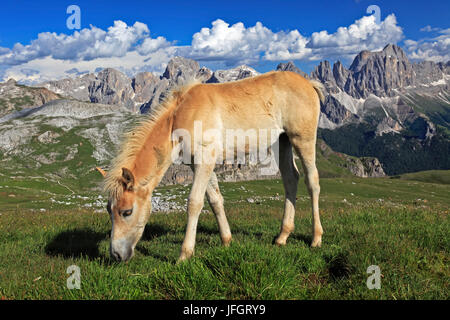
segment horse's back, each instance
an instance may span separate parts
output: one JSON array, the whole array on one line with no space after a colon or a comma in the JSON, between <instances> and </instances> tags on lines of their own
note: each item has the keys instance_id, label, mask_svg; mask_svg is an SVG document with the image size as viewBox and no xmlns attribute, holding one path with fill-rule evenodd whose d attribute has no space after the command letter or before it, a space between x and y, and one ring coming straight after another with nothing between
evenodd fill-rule
<instances>
[{"instance_id":1,"label":"horse's back","mask_svg":"<svg viewBox=\"0 0 450 320\"><path fill-rule=\"evenodd\" d=\"M294 134L306 127L311 131L317 130L317 125L320 108L319 97L312 84L302 76L293 72L285 71L274 71L265 74L233 82L214 84L198 84L191 87L185 94L178 113L184 124L199 120L203 122L204 129L222 127L223 129L232 128L246 129L251 128L275 128L290 131Z\"/></svg>"}]
</instances>

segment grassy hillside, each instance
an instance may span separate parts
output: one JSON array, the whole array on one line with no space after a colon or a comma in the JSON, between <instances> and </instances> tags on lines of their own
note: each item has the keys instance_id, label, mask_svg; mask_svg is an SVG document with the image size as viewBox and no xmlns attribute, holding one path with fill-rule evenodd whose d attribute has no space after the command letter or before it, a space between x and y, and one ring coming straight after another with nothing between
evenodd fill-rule
<instances>
[{"instance_id":1,"label":"grassy hillside","mask_svg":"<svg viewBox=\"0 0 450 320\"><path fill-rule=\"evenodd\" d=\"M425 182L430 183L450 184L450 170L431 170L429 171L425 171L406 174L404 174L400 176L395 176L391 178L398 178L406 180L412 180Z\"/></svg>"},{"instance_id":2,"label":"grassy hillside","mask_svg":"<svg viewBox=\"0 0 450 320\"><path fill-rule=\"evenodd\" d=\"M427 115L433 123L439 126L444 129L448 136L450 133L450 104L445 101L449 101L450 97L450 92L443 91L437 96L433 98L429 96L425 96L417 94L409 94L403 98L417 111Z\"/></svg>"},{"instance_id":3,"label":"grassy hillside","mask_svg":"<svg viewBox=\"0 0 450 320\"><path fill-rule=\"evenodd\" d=\"M401 134L386 133L381 136L375 136L375 128L365 123L359 124L350 124L333 130L323 129L319 130L319 137L325 141L333 150L358 157L371 156L379 159L387 175L396 175L404 173L435 169L446 170L450 169L450 141L448 136L439 128L437 134L428 141L424 141L415 137L406 131Z\"/></svg>"},{"instance_id":4,"label":"grassy hillside","mask_svg":"<svg viewBox=\"0 0 450 320\"><path fill-rule=\"evenodd\" d=\"M450 170L450 113L449 94L445 90L436 95L428 94L409 93L401 97L401 101L412 108L416 113L425 116L410 121L400 120L395 114L390 114L391 118L400 122L404 128L400 133L385 133L380 136L376 134L378 125L385 116L385 109L377 108L366 114L363 122L348 124L333 130L325 129L319 129L319 138L323 139L333 150L357 157L369 156L379 158L387 175L397 175L405 173L429 170ZM424 139L428 125L424 118L429 119L435 128L435 135L431 138Z\"/></svg>"},{"instance_id":5,"label":"grassy hillside","mask_svg":"<svg viewBox=\"0 0 450 320\"><path fill-rule=\"evenodd\" d=\"M4 299L300 299L448 299L450 244L450 190L447 185L388 178L367 179L345 178L322 179L321 214L325 232L323 248L309 248L311 223L309 198L303 183L300 183L296 219L296 229L283 249L273 246L272 241L279 231L283 204L283 190L281 181L277 180L221 184L233 237L231 248L221 248L216 222L208 207L201 215L198 228L196 253L194 258L180 265L175 264L184 234L186 219L185 212L156 213L151 216L143 238L136 248L136 255L129 263L121 264L111 261L108 254L110 222L104 208L106 201L95 192L72 193L64 187L55 185L51 196L38 191L45 183L36 184L34 193L24 192L20 185L10 186L2 181L0 204L0 296ZM155 193L182 203L186 200L187 186L168 186L156 189ZM74 264L81 269L81 290L66 289L66 268ZM380 290L369 290L366 286L369 265L379 265L382 274ZM52 202L51 197L69 204Z\"/></svg>"}]
</instances>

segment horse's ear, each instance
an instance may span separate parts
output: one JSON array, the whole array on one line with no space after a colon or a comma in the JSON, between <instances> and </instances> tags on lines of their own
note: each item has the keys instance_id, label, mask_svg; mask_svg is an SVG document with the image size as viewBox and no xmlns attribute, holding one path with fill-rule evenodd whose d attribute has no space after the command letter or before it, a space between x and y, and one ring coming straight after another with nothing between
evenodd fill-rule
<instances>
[{"instance_id":1,"label":"horse's ear","mask_svg":"<svg viewBox=\"0 0 450 320\"><path fill-rule=\"evenodd\" d=\"M128 169L126 168L122 168L122 178L124 183L127 190L131 191L133 188L135 180L133 173Z\"/></svg>"},{"instance_id":2,"label":"horse's ear","mask_svg":"<svg viewBox=\"0 0 450 320\"><path fill-rule=\"evenodd\" d=\"M107 173L106 171L99 167L96 167L96 170L101 174L102 174L103 177L106 177Z\"/></svg>"}]
</instances>

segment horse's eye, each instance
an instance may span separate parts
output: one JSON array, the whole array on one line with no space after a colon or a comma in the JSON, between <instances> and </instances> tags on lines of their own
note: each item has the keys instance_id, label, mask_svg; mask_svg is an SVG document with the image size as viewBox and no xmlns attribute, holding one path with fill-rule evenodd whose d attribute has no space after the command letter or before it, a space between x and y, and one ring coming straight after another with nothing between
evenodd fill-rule
<instances>
[{"instance_id":1,"label":"horse's eye","mask_svg":"<svg viewBox=\"0 0 450 320\"><path fill-rule=\"evenodd\" d=\"M130 216L132 213L133 209L129 209L125 210L120 210L119 213L121 215L124 217Z\"/></svg>"}]
</instances>

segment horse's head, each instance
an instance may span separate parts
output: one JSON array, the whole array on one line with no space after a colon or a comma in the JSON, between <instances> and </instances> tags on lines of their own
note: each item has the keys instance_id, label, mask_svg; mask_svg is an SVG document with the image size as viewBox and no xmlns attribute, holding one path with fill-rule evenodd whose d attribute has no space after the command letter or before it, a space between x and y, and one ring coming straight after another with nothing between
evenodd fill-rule
<instances>
[{"instance_id":1,"label":"horse's head","mask_svg":"<svg viewBox=\"0 0 450 320\"><path fill-rule=\"evenodd\" d=\"M135 246L141 237L143 232L151 210L151 203L149 200L149 192L147 188L135 183L135 178L132 172L126 168L122 168L122 175L118 180L120 191L112 194L108 200L107 209L111 219L112 225L110 249L110 253L113 258L119 261L128 261L133 255ZM106 172L99 168L96 169L106 177Z\"/></svg>"}]
</instances>

